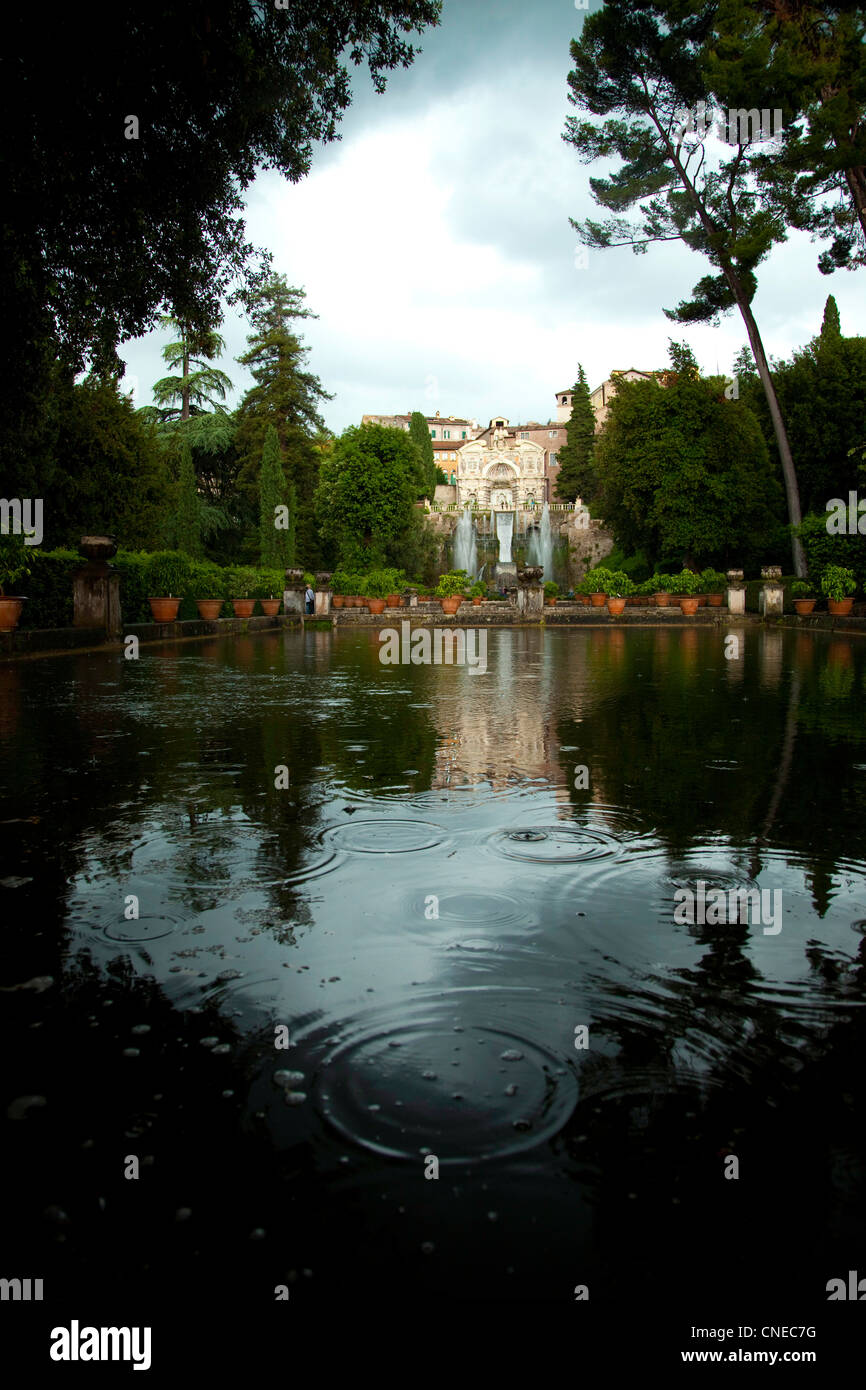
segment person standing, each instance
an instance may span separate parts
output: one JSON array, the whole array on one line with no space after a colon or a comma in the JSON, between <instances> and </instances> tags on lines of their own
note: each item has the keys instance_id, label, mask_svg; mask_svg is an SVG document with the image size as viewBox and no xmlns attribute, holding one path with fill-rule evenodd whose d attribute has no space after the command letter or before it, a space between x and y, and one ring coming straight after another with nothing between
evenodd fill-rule
<instances>
[{"instance_id":1,"label":"person standing","mask_svg":"<svg viewBox=\"0 0 866 1390\"><path fill-rule=\"evenodd\" d=\"M308 583L305 592L305 614L310 615L314 614L315 600L315 596L314 591Z\"/></svg>"}]
</instances>

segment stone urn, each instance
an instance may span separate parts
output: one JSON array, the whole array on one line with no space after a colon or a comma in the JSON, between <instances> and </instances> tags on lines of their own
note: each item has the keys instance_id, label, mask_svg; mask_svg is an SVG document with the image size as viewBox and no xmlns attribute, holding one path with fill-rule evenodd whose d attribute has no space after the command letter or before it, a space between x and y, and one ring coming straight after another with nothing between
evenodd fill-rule
<instances>
[{"instance_id":1,"label":"stone urn","mask_svg":"<svg viewBox=\"0 0 866 1390\"><path fill-rule=\"evenodd\" d=\"M116 554L118 547L116 538L112 536L99 535L81 536L79 543L79 551L89 561L93 564L105 564Z\"/></svg>"},{"instance_id":2,"label":"stone urn","mask_svg":"<svg viewBox=\"0 0 866 1390\"><path fill-rule=\"evenodd\" d=\"M527 586L536 585L540 584L543 576L543 567L539 566L533 567L526 567L517 571L517 576L519 584Z\"/></svg>"}]
</instances>

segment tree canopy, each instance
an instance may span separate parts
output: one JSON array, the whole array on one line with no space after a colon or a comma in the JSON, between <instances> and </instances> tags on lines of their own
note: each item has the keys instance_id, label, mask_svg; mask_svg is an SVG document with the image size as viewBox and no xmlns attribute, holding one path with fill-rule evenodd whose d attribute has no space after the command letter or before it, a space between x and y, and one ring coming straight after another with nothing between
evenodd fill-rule
<instances>
[{"instance_id":1,"label":"tree canopy","mask_svg":"<svg viewBox=\"0 0 866 1390\"><path fill-rule=\"evenodd\" d=\"M781 491L771 472L767 448L755 416L742 401L725 399L723 378L701 378L689 348L671 342L673 370L664 386L655 379L621 383L611 403L608 418L597 442L594 459L605 517L619 541L632 550L645 549L657 560L687 562L736 561L764 553L778 541Z\"/></svg>"},{"instance_id":2,"label":"tree canopy","mask_svg":"<svg viewBox=\"0 0 866 1390\"><path fill-rule=\"evenodd\" d=\"M411 540L418 538L424 522L414 505L420 456L417 448L405 430L378 425L368 424L346 429L322 464L316 506L322 536L334 544L340 563L365 569L391 563L414 572L418 567L418 558L412 554Z\"/></svg>"},{"instance_id":3,"label":"tree canopy","mask_svg":"<svg viewBox=\"0 0 866 1390\"><path fill-rule=\"evenodd\" d=\"M592 457L595 440L595 416L592 408L589 388L583 367L579 363L578 378L573 388L572 409L566 428L566 442L558 455L559 470L556 481L556 495L562 500L573 502L579 497L586 501L593 500L597 490L596 478L592 465Z\"/></svg>"}]
</instances>

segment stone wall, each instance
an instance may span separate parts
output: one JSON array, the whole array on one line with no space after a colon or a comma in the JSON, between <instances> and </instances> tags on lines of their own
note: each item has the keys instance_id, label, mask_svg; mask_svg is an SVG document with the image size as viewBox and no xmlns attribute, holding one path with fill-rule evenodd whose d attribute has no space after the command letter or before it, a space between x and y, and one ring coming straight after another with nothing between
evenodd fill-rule
<instances>
[{"instance_id":1,"label":"stone wall","mask_svg":"<svg viewBox=\"0 0 866 1390\"><path fill-rule=\"evenodd\" d=\"M586 518L569 512L567 519L559 527L559 535L568 541L568 563L569 585L575 587L588 570L601 563L614 547L614 535L605 529L603 521L590 519L588 525L580 525L576 523Z\"/></svg>"}]
</instances>

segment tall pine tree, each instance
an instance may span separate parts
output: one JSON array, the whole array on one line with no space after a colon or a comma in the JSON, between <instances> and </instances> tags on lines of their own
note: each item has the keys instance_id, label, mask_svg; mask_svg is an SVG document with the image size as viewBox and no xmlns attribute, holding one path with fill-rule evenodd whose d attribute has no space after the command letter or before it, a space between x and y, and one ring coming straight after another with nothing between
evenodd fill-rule
<instances>
[{"instance_id":1,"label":"tall pine tree","mask_svg":"<svg viewBox=\"0 0 866 1390\"><path fill-rule=\"evenodd\" d=\"M566 443L558 454L559 471L556 481L556 495L560 500L574 502L578 496L585 501L592 501L597 494L597 486L592 461L595 439L595 418L591 403L588 384L583 367L579 363L578 378L573 388L572 412L566 427Z\"/></svg>"},{"instance_id":2,"label":"tall pine tree","mask_svg":"<svg viewBox=\"0 0 866 1390\"><path fill-rule=\"evenodd\" d=\"M263 567L282 567L294 561L294 500L289 498L289 491L282 465L278 435L274 426L270 425L267 430L261 461L259 478L260 526L260 559ZM287 515L278 509L286 507Z\"/></svg>"},{"instance_id":3,"label":"tall pine tree","mask_svg":"<svg viewBox=\"0 0 866 1390\"><path fill-rule=\"evenodd\" d=\"M297 498L296 543L300 559L307 565L317 564L320 545L311 502L317 486L320 455L313 442L325 428L319 412L319 403L334 398L323 387L318 377L303 368L309 352L291 326L295 319L317 317L304 304L304 290L288 286L285 276L279 273L247 298L247 309L253 330L248 336L249 349L237 360L250 369L255 384L247 391L237 411L236 446L242 460L240 486L253 498L257 497L259 472L267 430L272 426L277 432L287 484L294 487Z\"/></svg>"},{"instance_id":4,"label":"tall pine tree","mask_svg":"<svg viewBox=\"0 0 866 1390\"><path fill-rule=\"evenodd\" d=\"M176 521L175 528L178 549L195 559L201 558L203 551L201 536L201 505L197 490L196 477L191 450L188 442L184 441L181 451Z\"/></svg>"},{"instance_id":5,"label":"tall pine tree","mask_svg":"<svg viewBox=\"0 0 866 1390\"><path fill-rule=\"evenodd\" d=\"M416 411L411 414L409 430L410 437L420 450L423 463L423 470L426 486L426 495L432 502L435 492L437 471L429 426L425 417L421 412Z\"/></svg>"}]
</instances>

